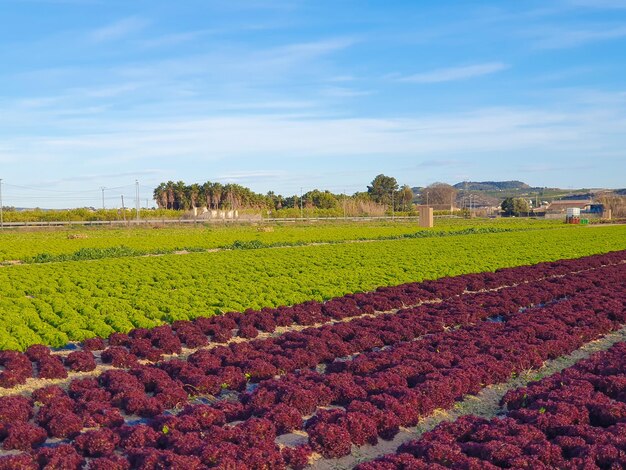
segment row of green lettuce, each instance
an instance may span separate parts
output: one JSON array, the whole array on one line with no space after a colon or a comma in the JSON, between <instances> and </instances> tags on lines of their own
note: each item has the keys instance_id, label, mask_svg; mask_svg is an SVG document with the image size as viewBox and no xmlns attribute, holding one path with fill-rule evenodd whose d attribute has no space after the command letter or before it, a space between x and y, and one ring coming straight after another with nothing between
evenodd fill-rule
<instances>
[{"instance_id":1,"label":"row of green lettuce","mask_svg":"<svg viewBox=\"0 0 626 470\"><path fill-rule=\"evenodd\" d=\"M73 253L52 254L48 253L42 253L32 258L28 258L23 262L30 263L37 263L92 260L107 258L117 258L135 256L142 256L162 254L169 254L176 251L183 251L189 253L207 251L204 247L187 247L181 250L165 250L161 249L145 250L139 250L124 246L104 248L82 248ZM378 236L375 240L391 240L472 235L486 233L498 233L529 230L536 230L537 228L470 227L465 229L457 230L422 230L417 232ZM231 244L217 247L221 250L241 250L304 246L314 244L314 242L298 241L266 242L256 239L254 240L237 240ZM349 242L351 240L328 240L328 244Z\"/></svg>"},{"instance_id":2,"label":"row of green lettuce","mask_svg":"<svg viewBox=\"0 0 626 470\"><path fill-rule=\"evenodd\" d=\"M608 226L573 230L540 230L477 234L473 235L295 247L276 250L267 249L197 253L181 256L169 255L158 257L105 259L88 263L64 263L24 265L0 269L0 313L0 349L23 349L33 343L42 343L57 347L93 336L107 337L113 331L127 331L134 327L150 327L175 320L268 306L290 305L312 299L323 300L353 292L370 290L380 286L497 269L565 258L573 258L612 251L626 249L626 226Z\"/></svg>"},{"instance_id":3,"label":"row of green lettuce","mask_svg":"<svg viewBox=\"0 0 626 470\"><path fill-rule=\"evenodd\" d=\"M5 231L0 233L0 262L16 260L29 263L40 262L99 259L152 254L161 254L183 251L195 252L218 248L254 246L261 247L297 245L322 242L329 243L353 240L376 239L391 239L404 236L421 236L417 233L460 231L476 228L516 229L564 227L561 222L524 219L438 219L434 229L420 229L414 221L378 221L374 220L353 222L280 223L271 225L243 225L154 228L150 227L120 228L105 227L38 231Z\"/></svg>"}]
</instances>

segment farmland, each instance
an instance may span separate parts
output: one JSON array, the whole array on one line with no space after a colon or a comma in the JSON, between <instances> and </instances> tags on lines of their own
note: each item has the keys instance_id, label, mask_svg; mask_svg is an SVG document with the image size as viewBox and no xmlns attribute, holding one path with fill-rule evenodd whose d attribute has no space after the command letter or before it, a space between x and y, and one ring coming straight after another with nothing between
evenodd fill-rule
<instances>
[{"instance_id":1,"label":"farmland","mask_svg":"<svg viewBox=\"0 0 626 470\"><path fill-rule=\"evenodd\" d=\"M291 305L309 300L322 301L349 293L367 291L383 286L483 271L594 254L624 248L626 229L622 226L581 229L534 230L381 241L366 243L335 244L249 250L230 250L212 253L102 259L95 261L32 264L0 268L0 283L5 286L0 305L4 314L0 323L0 348L22 350L31 344L40 343L59 347L70 341L79 341L92 336L105 337L114 332L126 332L132 328L145 327L219 313Z\"/></svg>"},{"instance_id":2,"label":"farmland","mask_svg":"<svg viewBox=\"0 0 626 470\"><path fill-rule=\"evenodd\" d=\"M0 310L0 468L127 469L131 468L240 469L359 468L363 470L417 468L619 468L626 465L623 422L626 412L624 345L626 328L626 226L569 227L551 222L450 220L433 230L419 230L407 222L338 223L302 226L187 228L2 233L3 260L22 260L22 264L0 267ZM469 398L498 387L509 387L495 407L503 417L464 415L422 433L419 426L433 416L454 412ZM577 355L591 344L601 351L554 374L551 364ZM74 256L81 250L100 250L98 256Z\"/></svg>"},{"instance_id":3,"label":"farmland","mask_svg":"<svg viewBox=\"0 0 626 470\"><path fill-rule=\"evenodd\" d=\"M594 468L599 464L611 468L622 468L626 466L623 417L626 401L622 387L626 365L626 343L621 342L605 352L600 352L572 367L525 387L507 393L501 401L509 410L505 417L489 420L468 416L442 426L423 436L421 440L408 442L400 447L397 454L385 456L377 461L357 466L359 470L414 468L449 468L453 466L478 465L483 468L522 467L538 468L546 465L555 468L565 467L569 460L573 465Z\"/></svg>"},{"instance_id":4,"label":"farmland","mask_svg":"<svg viewBox=\"0 0 626 470\"><path fill-rule=\"evenodd\" d=\"M177 251L189 251L196 252L222 248L265 246L300 245L314 243L332 243L361 240L374 240L398 238L420 234L456 232L467 230L526 230L548 228L564 228L560 222L547 220L487 219L466 220L462 219L444 219L438 222L436 230L420 229L414 220L387 222L367 220L354 223L340 221L330 222L255 224L228 226L212 224L195 227L177 228L156 226L145 228L140 226L127 229L109 229L82 227L60 230L0 232L0 262L7 261L35 262L90 259L90 257L110 257L173 253Z\"/></svg>"}]
</instances>

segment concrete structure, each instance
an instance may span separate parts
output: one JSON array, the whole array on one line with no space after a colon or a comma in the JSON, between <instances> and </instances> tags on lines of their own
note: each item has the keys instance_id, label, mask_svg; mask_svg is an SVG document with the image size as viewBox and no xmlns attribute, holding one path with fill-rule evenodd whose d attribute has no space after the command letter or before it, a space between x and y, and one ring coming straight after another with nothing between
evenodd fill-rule
<instances>
[{"instance_id":1,"label":"concrete structure","mask_svg":"<svg viewBox=\"0 0 626 470\"><path fill-rule=\"evenodd\" d=\"M198 214L194 214L194 218L203 219L203 220L208 219L234 220L239 219L239 214L237 210L227 210L229 211L221 210L216 210L212 209L210 210L205 207L202 209L202 213Z\"/></svg>"},{"instance_id":2,"label":"concrete structure","mask_svg":"<svg viewBox=\"0 0 626 470\"><path fill-rule=\"evenodd\" d=\"M576 207L568 207L566 213L568 217L579 217L581 212L580 208Z\"/></svg>"},{"instance_id":3,"label":"concrete structure","mask_svg":"<svg viewBox=\"0 0 626 470\"><path fill-rule=\"evenodd\" d=\"M432 228L434 225L434 212L432 207L420 206L419 209L419 226L426 228Z\"/></svg>"}]
</instances>

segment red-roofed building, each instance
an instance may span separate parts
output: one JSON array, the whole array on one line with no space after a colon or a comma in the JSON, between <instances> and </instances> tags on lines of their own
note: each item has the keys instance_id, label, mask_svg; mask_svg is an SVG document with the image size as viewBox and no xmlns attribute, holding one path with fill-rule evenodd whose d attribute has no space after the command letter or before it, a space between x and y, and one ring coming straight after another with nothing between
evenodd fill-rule
<instances>
[{"instance_id":1,"label":"red-roofed building","mask_svg":"<svg viewBox=\"0 0 626 470\"><path fill-rule=\"evenodd\" d=\"M552 218L565 217L567 213L567 209L574 208L578 208L581 212L589 210L592 205L592 201L588 200L559 200L553 202L549 204L545 212L546 218Z\"/></svg>"}]
</instances>

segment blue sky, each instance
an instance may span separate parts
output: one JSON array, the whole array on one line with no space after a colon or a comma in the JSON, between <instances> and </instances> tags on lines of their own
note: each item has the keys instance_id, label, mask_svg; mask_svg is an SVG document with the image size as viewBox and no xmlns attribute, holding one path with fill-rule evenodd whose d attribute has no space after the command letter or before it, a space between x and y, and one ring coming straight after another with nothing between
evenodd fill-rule
<instances>
[{"instance_id":1,"label":"blue sky","mask_svg":"<svg viewBox=\"0 0 626 470\"><path fill-rule=\"evenodd\" d=\"M624 187L626 171L626 0L488 1L387 1L187 0L179 2L152 0L0 0L0 176L6 205L58 207L100 204L100 187L117 188L106 191L107 205L115 205L122 193L131 199L135 178L140 181L143 201L158 182L166 180L237 182L262 193L271 189L286 195L316 187L350 193L363 189L380 172L396 177L401 184L423 185L438 181L519 179L537 186L582 187Z\"/></svg>"}]
</instances>

